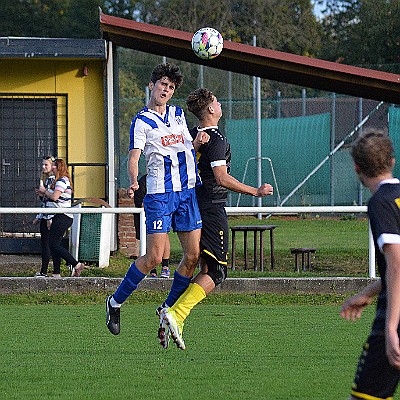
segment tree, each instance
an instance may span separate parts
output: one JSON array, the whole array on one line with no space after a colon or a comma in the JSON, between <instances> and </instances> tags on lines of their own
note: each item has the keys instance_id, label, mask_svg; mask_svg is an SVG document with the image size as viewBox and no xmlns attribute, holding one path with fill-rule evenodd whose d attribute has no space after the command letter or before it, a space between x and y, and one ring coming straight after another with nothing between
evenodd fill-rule
<instances>
[{"instance_id":1,"label":"tree","mask_svg":"<svg viewBox=\"0 0 400 400\"><path fill-rule=\"evenodd\" d=\"M148 23L193 32L202 27L211 26L219 30L225 39L249 44L253 44L253 36L257 36L257 42L259 46L305 55L314 55L319 49L321 31L313 11L311 0L288 0L284 2L280 0L241 0L237 1L225 0L193 0L189 2L185 0L144 0L136 3L136 9L133 13L138 20Z\"/></svg>"},{"instance_id":2,"label":"tree","mask_svg":"<svg viewBox=\"0 0 400 400\"><path fill-rule=\"evenodd\" d=\"M101 36L99 29L99 14L98 7L103 3L99 0L23 0L16 1L12 0L3 0L0 9L0 36L39 37L100 38Z\"/></svg>"},{"instance_id":3,"label":"tree","mask_svg":"<svg viewBox=\"0 0 400 400\"><path fill-rule=\"evenodd\" d=\"M319 48L321 34L310 0L290 0L283 2L279 0L241 0L235 3L233 17L238 36L242 42L251 44L253 36L256 36L258 45L262 47L288 52L296 54L310 56L315 55Z\"/></svg>"},{"instance_id":4,"label":"tree","mask_svg":"<svg viewBox=\"0 0 400 400\"><path fill-rule=\"evenodd\" d=\"M101 38L102 35L100 31L99 16L99 12L100 0L70 0L69 7L66 9L64 17L65 22L63 29L60 33L65 37L78 38Z\"/></svg>"},{"instance_id":5,"label":"tree","mask_svg":"<svg viewBox=\"0 0 400 400\"><path fill-rule=\"evenodd\" d=\"M243 43L252 44L254 35L258 46L308 56L313 56L319 52L320 38L322 33L318 22L313 12L312 0L287 0L283 2L279 0L239 0L235 1L227 0L193 0L189 2L185 0L143 0L136 3L134 14L137 20L157 25L193 32L202 27L209 26L213 27L220 31L225 41L230 40ZM270 82L263 82L263 95L274 95L279 84ZM217 83L213 89L220 93ZM282 95L288 94L282 88ZM293 92L293 87L289 90Z\"/></svg>"},{"instance_id":6,"label":"tree","mask_svg":"<svg viewBox=\"0 0 400 400\"><path fill-rule=\"evenodd\" d=\"M353 65L387 64L400 62L400 27L398 23L400 16L400 0L383 0L378 2L374 0L350 0L346 1L328 1L322 22L324 34L320 54L322 58L334 61L338 61Z\"/></svg>"},{"instance_id":7,"label":"tree","mask_svg":"<svg viewBox=\"0 0 400 400\"><path fill-rule=\"evenodd\" d=\"M230 0L224 0L219 1L211 0L194 0L190 1L184 0L144 0L136 3L135 15L137 20L147 23L193 32L202 27L211 26L218 30L222 33L226 24L231 22Z\"/></svg>"},{"instance_id":8,"label":"tree","mask_svg":"<svg viewBox=\"0 0 400 400\"><path fill-rule=\"evenodd\" d=\"M221 32L225 39L251 44L255 35L259 46L285 51L297 54L314 56L319 50L320 34L317 21L312 11L312 0L237 0L191 0L145 0L139 1L123 0L4 0L0 9L1 24L0 29L0 36L52 37L93 38L100 38L98 11L99 6L108 14L191 32L205 26L212 26Z\"/></svg>"}]
</instances>

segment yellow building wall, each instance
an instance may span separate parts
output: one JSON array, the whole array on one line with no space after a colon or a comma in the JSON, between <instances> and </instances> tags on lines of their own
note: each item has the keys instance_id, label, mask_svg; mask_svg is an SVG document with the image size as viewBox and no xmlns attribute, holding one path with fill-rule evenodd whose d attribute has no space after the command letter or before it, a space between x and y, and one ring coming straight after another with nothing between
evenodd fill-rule
<instances>
[{"instance_id":1,"label":"yellow building wall","mask_svg":"<svg viewBox=\"0 0 400 400\"><path fill-rule=\"evenodd\" d=\"M58 109L67 111L67 121L62 110L58 116L58 157L66 159L68 164L79 163L106 163L106 138L104 120L104 60L69 60L47 59L0 59L0 92L10 94L27 94L48 95L67 94L67 100L66 109L62 103ZM94 167L75 167L74 178L74 198L92 197L105 198L106 167L102 166ZM62 102L64 98L60 97L57 101ZM65 120L67 124L67 133L65 126ZM85 77L84 70L88 71Z\"/></svg>"}]
</instances>

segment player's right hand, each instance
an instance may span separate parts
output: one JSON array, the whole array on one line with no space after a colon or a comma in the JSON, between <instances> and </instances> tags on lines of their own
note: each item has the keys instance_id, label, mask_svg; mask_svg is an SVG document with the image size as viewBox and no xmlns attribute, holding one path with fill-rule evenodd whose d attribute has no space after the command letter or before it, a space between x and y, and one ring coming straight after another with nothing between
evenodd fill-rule
<instances>
[{"instance_id":1,"label":"player's right hand","mask_svg":"<svg viewBox=\"0 0 400 400\"><path fill-rule=\"evenodd\" d=\"M386 353L388 360L391 365L397 369L400 369L400 348L399 337L397 331L397 329L393 329L390 331L386 328L385 332L386 342Z\"/></svg>"},{"instance_id":2,"label":"player's right hand","mask_svg":"<svg viewBox=\"0 0 400 400\"><path fill-rule=\"evenodd\" d=\"M262 185L257 189L257 197L263 197L269 195L273 195L273 189L272 185L266 183Z\"/></svg>"},{"instance_id":3,"label":"player's right hand","mask_svg":"<svg viewBox=\"0 0 400 400\"><path fill-rule=\"evenodd\" d=\"M369 297L361 293L360 293L346 300L343 304L341 308L340 313L341 318L354 321L360 318L365 308L371 303L372 299Z\"/></svg>"}]
</instances>

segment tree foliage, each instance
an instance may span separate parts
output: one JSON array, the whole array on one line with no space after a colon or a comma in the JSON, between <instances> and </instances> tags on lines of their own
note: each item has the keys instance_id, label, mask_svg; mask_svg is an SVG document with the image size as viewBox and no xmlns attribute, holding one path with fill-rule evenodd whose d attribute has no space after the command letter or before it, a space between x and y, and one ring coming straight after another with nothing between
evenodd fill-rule
<instances>
[{"instance_id":1,"label":"tree foliage","mask_svg":"<svg viewBox=\"0 0 400 400\"><path fill-rule=\"evenodd\" d=\"M236 1L228 0L191 0L144 0L140 1L124 0L4 0L0 12L1 21L0 36L95 38L100 37L98 7L102 8L105 13L117 16L191 32L205 26L211 26L219 30L226 40L252 44L254 35L259 46L305 55L315 55L319 50L320 36L319 25L313 13L311 0L240 0Z\"/></svg>"},{"instance_id":2,"label":"tree foliage","mask_svg":"<svg viewBox=\"0 0 400 400\"><path fill-rule=\"evenodd\" d=\"M252 44L254 35L259 46L305 55L313 55L319 50L320 34L319 25L313 12L313 8L310 0L290 0L283 2L279 0L240 0L236 1L224 0L219 1L211 0L193 0L189 2L185 0L144 0L136 3L136 8L133 14L141 21L162 26L193 32L204 26L212 26L221 32L224 38L238 42Z\"/></svg>"},{"instance_id":3,"label":"tree foliage","mask_svg":"<svg viewBox=\"0 0 400 400\"><path fill-rule=\"evenodd\" d=\"M321 57L330 60L338 61L353 65L370 65L400 63L400 0L349 0L345 1L326 1L325 17L322 21L323 32L324 32L321 50Z\"/></svg>"},{"instance_id":4,"label":"tree foliage","mask_svg":"<svg viewBox=\"0 0 400 400\"><path fill-rule=\"evenodd\" d=\"M252 44L254 36L258 46L287 52L357 65L398 64L400 57L400 0L231 0L143 0L139 1L129 0L2 0L0 11L0 36L43 37L100 38L98 7L108 14L162 26L193 32L203 26L212 26L219 30L226 40ZM323 19L317 20L313 12L313 4L323 5Z\"/></svg>"},{"instance_id":5,"label":"tree foliage","mask_svg":"<svg viewBox=\"0 0 400 400\"><path fill-rule=\"evenodd\" d=\"M290 0L283 2L279 0L241 0L235 3L233 14L233 19L238 36L242 42L251 43L254 35L257 40L257 44L262 47L288 52L301 55L314 55L319 50L320 36L319 28L310 0Z\"/></svg>"},{"instance_id":6,"label":"tree foliage","mask_svg":"<svg viewBox=\"0 0 400 400\"><path fill-rule=\"evenodd\" d=\"M100 5L100 0L6 0L2 0L0 11L0 36L39 37L99 38L101 37L99 26L98 8Z\"/></svg>"}]
</instances>

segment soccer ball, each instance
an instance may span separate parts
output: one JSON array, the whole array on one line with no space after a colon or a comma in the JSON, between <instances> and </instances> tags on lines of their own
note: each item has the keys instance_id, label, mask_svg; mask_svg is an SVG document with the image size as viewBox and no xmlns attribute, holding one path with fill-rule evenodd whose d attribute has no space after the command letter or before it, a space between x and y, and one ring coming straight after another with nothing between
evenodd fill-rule
<instances>
[{"instance_id":1,"label":"soccer ball","mask_svg":"<svg viewBox=\"0 0 400 400\"><path fill-rule=\"evenodd\" d=\"M216 29L208 27L199 29L193 36L191 43L193 51L199 58L204 59L212 59L218 56L221 52L223 48L223 40L222 36Z\"/></svg>"}]
</instances>

